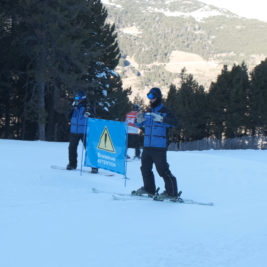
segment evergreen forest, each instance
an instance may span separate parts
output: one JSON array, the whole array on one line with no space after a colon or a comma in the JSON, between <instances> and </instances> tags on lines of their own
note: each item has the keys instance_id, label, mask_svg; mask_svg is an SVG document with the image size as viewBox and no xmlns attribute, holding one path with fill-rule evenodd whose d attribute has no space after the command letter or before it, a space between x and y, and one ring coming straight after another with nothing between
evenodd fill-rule
<instances>
[{"instance_id":1,"label":"evergreen forest","mask_svg":"<svg viewBox=\"0 0 267 267\"><path fill-rule=\"evenodd\" d=\"M220 139L232 138L246 136L266 136L267 130L267 59L255 67L251 73L248 73L247 67L244 62L240 65L233 65L230 69L226 64L222 69L215 82L212 82L208 91L205 91L203 86L198 84L192 74L187 74L185 68L181 72L181 81L179 85L171 85L167 97L164 104L174 112L179 122L178 127L172 135L178 141L194 141L209 137Z\"/></svg>"},{"instance_id":2,"label":"evergreen forest","mask_svg":"<svg viewBox=\"0 0 267 267\"><path fill-rule=\"evenodd\" d=\"M100 0L16 0L12 1L2 0L0 4L0 138L4 138L28 140L49 140L63 141L68 140L69 132L69 127L66 115L73 101L76 92L82 90L86 93L89 100L96 110L98 117L116 120L122 120L129 109L129 99L130 89L123 90L121 78L114 70L118 64L121 56L114 24L106 23L107 13Z\"/></svg>"}]
</instances>

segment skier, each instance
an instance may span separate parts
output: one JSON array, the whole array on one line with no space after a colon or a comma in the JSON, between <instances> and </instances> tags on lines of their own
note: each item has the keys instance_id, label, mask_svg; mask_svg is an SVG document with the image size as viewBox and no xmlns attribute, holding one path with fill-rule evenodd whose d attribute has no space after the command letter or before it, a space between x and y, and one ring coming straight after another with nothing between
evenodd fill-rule
<instances>
[{"instance_id":1,"label":"skier","mask_svg":"<svg viewBox=\"0 0 267 267\"><path fill-rule=\"evenodd\" d=\"M135 148L135 159L140 159L140 153L141 155L140 146L140 141L139 128L135 125L137 113L140 111L140 107L138 104L134 104L133 106L133 110L126 115L126 120L125 120L128 125L128 148ZM127 154L127 158L131 158L128 156Z\"/></svg>"},{"instance_id":2,"label":"skier","mask_svg":"<svg viewBox=\"0 0 267 267\"><path fill-rule=\"evenodd\" d=\"M79 91L75 96L74 102L72 103L72 107L68 115L68 119L71 120L70 136L69 147L69 162L66 168L68 170L72 170L77 168L77 150L78 144L80 140L82 141L85 148L86 148L86 135L87 121L88 117L95 117L95 112L91 106L87 103L85 94L83 91ZM93 173L98 173L98 168L92 168L91 171Z\"/></svg>"},{"instance_id":3,"label":"skier","mask_svg":"<svg viewBox=\"0 0 267 267\"><path fill-rule=\"evenodd\" d=\"M158 173L164 180L165 186L165 190L163 193L155 195L153 199L160 200L167 198L175 200L179 197L176 179L169 169L169 165L167 162L168 128L177 126L177 120L166 107L163 106L162 101L162 94L160 89L156 87L152 87L147 95L150 102L150 107L147 113L138 112L136 126L144 128L144 144L141 162L141 170L144 186L131 193L139 195L146 194L153 196L156 192L155 180L152 170L153 162L155 165Z\"/></svg>"}]
</instances>

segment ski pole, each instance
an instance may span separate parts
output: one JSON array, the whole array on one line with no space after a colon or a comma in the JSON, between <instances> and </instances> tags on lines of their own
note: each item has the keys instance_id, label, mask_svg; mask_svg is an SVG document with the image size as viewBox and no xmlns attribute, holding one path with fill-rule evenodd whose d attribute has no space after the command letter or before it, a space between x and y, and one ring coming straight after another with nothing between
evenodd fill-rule
<instances>
[{"instance_id":1,"label":"ski pole","mask_svg":"<svg viewBox=\"0 0 267 267\"><path fill-rule=\"evenodd\" d=\"M127 173L127 157L128 141L128 124L124 123L126 124L126 136L125 151L125 170L124 183L124 187L126 187L126 183L127 179L128 179L126 175Z\"/></svg>"},{"instance_id":2,"label":"ski pole","mask_svg":"<svg viewBox=\"0 0 267 267\"><path fill-rule=\"evenodd\" d=\"M86 145L84 145L86 133L88 122L88 118L86 118L86 123L83 136L83 140L82 143L83 141L82 149L81 164L80 172L80 176L82 176L82 172L83 162L84 146Z\"/></svg>"}]
</instances>

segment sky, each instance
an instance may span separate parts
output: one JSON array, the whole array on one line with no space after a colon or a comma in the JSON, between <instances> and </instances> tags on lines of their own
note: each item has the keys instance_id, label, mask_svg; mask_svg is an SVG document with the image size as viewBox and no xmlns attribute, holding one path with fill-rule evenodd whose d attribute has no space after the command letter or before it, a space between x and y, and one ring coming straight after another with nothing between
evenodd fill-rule
<instances>
[{"instance_id":1,"label":"sky","mask_svg":"<svg viewBox=\"0 0 267 267\"><path fill-rule=\"evenodd\" d=\"M267 1L265 0L255 0L251 1L237 0L201 0L201 2L202 2L222 8L225 8L234 13L240 16L246 17L249 18L254 18L267 22Z\"/></svg>"}]
</instances>

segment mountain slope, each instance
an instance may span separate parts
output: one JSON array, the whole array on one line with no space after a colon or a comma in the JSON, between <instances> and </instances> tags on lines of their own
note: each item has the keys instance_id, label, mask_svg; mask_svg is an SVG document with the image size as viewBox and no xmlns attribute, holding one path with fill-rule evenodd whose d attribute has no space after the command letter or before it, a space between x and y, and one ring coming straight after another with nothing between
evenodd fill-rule
<instances>
[{"instance_id":1,"label":"mountain slope","mask_svg":"<svg viewBox=\"0 0 267 267\"><path fill-rule=\"evenodd\" d=\"M157 85L166 89L171 83L179 81L179 73L184 66L202 84L208 89L210 82L215 79L224 64L230 65L244 61L252 68L267 56L267 23L256 20L242 18L224 9L220 9L195 0L186 1L180 0L165 1L161 0L144 1L134 0L103 0L104 4L108 10L110 22L114 22L118 31L119 42L123 57L119 71L124 79L124 86L133 86L135 93L153 85Z\"/></svg>"}]
</instances>

